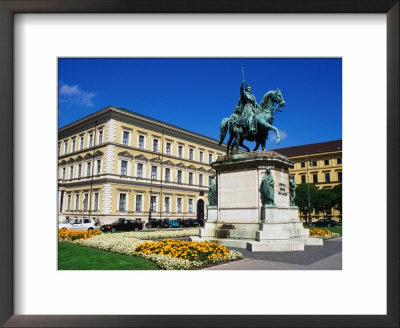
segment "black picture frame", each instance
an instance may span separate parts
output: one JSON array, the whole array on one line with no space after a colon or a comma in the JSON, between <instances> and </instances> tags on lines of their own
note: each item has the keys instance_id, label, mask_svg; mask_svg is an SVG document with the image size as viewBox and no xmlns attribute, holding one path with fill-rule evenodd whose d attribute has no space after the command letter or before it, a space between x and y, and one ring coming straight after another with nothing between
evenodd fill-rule
<instances>
[{"instance_id":1,"label":"black picture frame","mask_svg":"<svg viewBox=\"0 0 400 328\"><path fill-rule=\"evenodd\" d=\"M0 145L2 152L0 159L0 202L3 215L0 220L0 323L5 327L154 327L160 326L191 327L205 326L212 327L356 327L399 327L399 201L399 78L399 0L393 0L220 0L169 0L116 0L68 1L40 0L36 1L0 0L0 106L1 110L0 129ZM14 315L13 280L13 204L14 199L13 176L13 135L14 131L13 108L13 16L17 13L385 13L387 18L387 228L387 315L343 315L293 315L289 316L271 315L240 315L236 316L220 315L207 316L197 315L149 316L145 315L122 315L118 316L104 315Z\"/></svg>"}]
</instances>

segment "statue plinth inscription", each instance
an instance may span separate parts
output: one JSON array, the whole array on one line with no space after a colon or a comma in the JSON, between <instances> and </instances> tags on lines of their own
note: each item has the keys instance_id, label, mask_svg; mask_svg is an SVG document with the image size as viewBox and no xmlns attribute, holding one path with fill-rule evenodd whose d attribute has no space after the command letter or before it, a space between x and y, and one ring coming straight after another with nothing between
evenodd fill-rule
<instances>
[{"instance_id":1,"label":"statue plinth inscription","mask_svg":"<svg viewBox=\"0 0 400 328\"><path fill-rule=\"evenodd\" d=\"M286 191L286 184L282 183L279 183L279 189L278 194L281 195L286 196L288 195Z\"/></svg>"}]
</instances>

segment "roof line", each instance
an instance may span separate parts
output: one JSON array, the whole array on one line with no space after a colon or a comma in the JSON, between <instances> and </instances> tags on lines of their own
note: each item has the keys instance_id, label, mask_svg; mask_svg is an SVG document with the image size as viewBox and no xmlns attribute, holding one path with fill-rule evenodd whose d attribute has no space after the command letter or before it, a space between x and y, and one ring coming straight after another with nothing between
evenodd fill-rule
<instances>
[{"instance_id":1,"label":"roof line","mask_svg":"<svg viewBox=\"0 0 400 328\"><path fill-rule=\"evenodd\" d=\"M63 132L73 127L83 123L97 116L105 114L109 112L114 112L121 111L128 115L134 115L139 118L149 120L164 126L168 128L177 129L189 134L208 139L209 141L218 142L218 140L186 129L180 127L172 124L168 123L162 121L130 110L123 108L110 105L84 117L74 121L58 129L58 133Z\"/></svg>"},{"instance_id":2,"label":"roof line","mask_svg":"<svg viewBox=\"0 0 400 328\"><path fill-rule=\"evenodd\" d=\"M291 149L299 147L303 147L308 146L320 144L327 143L339 142L343 140L341 139L337 139L335 140L331 140L320 142L312 143L308 144L304 144L295 146L280 148L273 149L270 151L277 151L287 149Z\"/></svg>"},{"instance_id":3,"label":"roof line","mask_svg":"<svg viewBox=\"0 0 400 328\"><path fill-rule=\"evenodd\" d=\"M281 153L289 157L309 155L319 153L327 153L339 151L342 151L342 139L334 140L309 144L295 146L282 148L272 150Z\"/></svg>"}]
</instances>

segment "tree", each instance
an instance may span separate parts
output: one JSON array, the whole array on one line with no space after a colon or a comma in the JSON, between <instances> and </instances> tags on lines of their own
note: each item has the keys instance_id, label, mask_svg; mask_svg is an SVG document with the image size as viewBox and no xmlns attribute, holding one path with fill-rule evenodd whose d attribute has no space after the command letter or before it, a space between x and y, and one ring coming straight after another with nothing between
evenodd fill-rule
<instances>
[{"instance_id":1,"label":"tree","mask_svg":"<svg viewBox=\"0 0 400 328\"><path fill-rule=\"evenodd\" d=\"M340 185L336 185L332 190L332 191L335 195L335 197L333 207L337 209L340 213L340 216L342 216L342 184L338 184Z\"/></svg>"},{"instance_id":2,"label":"tree","mask_svg":"<svg viewBox=\"0 0 400 328\"><path fill-rule=\"evenodd\" d=\"M316 199L315 208L320 211L323 212L324 216L329 212L334 205L335 198L335 194L331 190L327 189L321 189L319 190L318 190Z\"/></svg>"},{"instance_id":3,"label":"tree","mask_svg":"<svg viewBox=\"0 0 400 328\"><path fill-rule=\"evenodd\" d=\"M296 191L295 204L299 207L300 211L304 216L305 217L307 217L309 211L308 208L308 188L307 183L302 183L297 186ZM318 190L313 184L309 184L310 196L310 211L312 211L315 207L315 201Z\"/></svg>"}]
</instances>

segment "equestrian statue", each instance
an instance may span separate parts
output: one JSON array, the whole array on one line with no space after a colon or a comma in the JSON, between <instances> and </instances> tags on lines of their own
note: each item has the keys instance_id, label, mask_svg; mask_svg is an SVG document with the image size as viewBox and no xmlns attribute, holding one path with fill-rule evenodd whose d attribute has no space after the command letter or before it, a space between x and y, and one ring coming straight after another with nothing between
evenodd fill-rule
<instances>
[{"instance_id":1,"label":"equestrian statue","mask_svg":"<svg viewBox=\"0 0 400 328\"><path fill-rule=\"evenodd\" d=\"M276 135L276 143L280 144L280 138L278 129L272 125L274 121L273 115L275 111L282 112L281 108L285 106L285 102L279 89L272 90L264 94L260 104L257 104L255 96L251 93L252 89L251 85L245 85L244 78L240 87L240 96L233 113L230 118L225 118L221 121L220 128L220 133L219 144L222 144L228 131L229 131L229 139L227 143L227 155L233 152L234 146L238 151L240 146L249 151L251 150L243 144L243 140L255 141L256 145L253 151L256 151L261 144L263 152L265 149L265 143L268 137L268 133L271 129ZM276 102L277 107L273 107Z\"/></svg>"}]
</instances>

